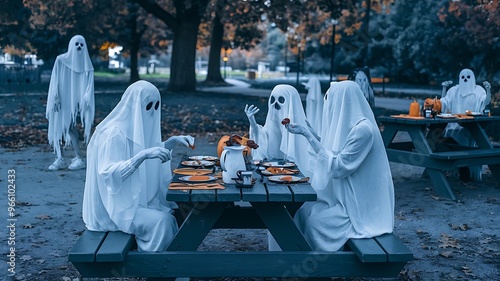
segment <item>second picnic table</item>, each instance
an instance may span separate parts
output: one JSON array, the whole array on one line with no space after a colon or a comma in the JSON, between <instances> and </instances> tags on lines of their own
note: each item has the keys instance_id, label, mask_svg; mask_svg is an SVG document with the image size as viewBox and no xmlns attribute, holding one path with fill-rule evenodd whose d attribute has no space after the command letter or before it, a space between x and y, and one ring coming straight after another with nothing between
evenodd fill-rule
<instances>
[{"instance_id":1,"label":"second picnic table","mask_svg":"<svg viewBox=\"0 0 500 281\"><path fill-rule=\"evenodd\" d=\"M480 165L488 165L497 182L500 183L500 148L494 146L485 132L485 126L490 122L500 122L500 116L476 116L456 115L451 118L414 118L401 116L393 117L379 117L378 121L383 124L382 136L388 157L390 161L417 166L424 167L425 171L432 181L436 191L440 195L453 200L457 200L446 178L445 172L461 167ZM450 123L457 123L470 132L471 136L477 145L476 147L466 147L458 145L440 143L445 127ZM407 132L412 141L395 141L397 132ZM445 149L439 150L438 146Z\"/></svg>"}]
</instances>

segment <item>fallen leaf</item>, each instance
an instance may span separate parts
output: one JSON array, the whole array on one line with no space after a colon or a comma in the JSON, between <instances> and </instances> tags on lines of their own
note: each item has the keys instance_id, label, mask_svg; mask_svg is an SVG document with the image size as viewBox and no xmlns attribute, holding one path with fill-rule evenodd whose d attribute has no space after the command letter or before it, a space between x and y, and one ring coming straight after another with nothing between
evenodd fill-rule
<instances>
[{"instance_id":1,"label":"fallen leaf","mask_svg":"<svg viewBox=\"0 0 500 281\"><path fill-rule=\"evenodd\" d=\"M471 229L468 225L469 224L455 225L450 223L449 225L453 230L457 230L464 231Z\"/></svg>"},{"instance_id":2,"label":"fallen leaf","mask_svg":"<svg viewBox=\"0 0 500 281\"><path fill-rule=\"evenodd\" d=\"M53 218L49 215L45 214L37 216L35 218L43 220L49 220Z\"/></svg>"},{"instance_id":3,"label":"fallen leaf","mask_svg":"<svg viewBox=\"0 0 500 281\"><path fill-rule=\"evenodd\" d=\"M442 251L444 252L440 252L439 254L444 257L448 258L452 257L453 251Z\"/></svg>"},{"instance_id":4,"label":"fallen leaf","mask_svg":"<svg viewBox=\"0 0 500 281\"><path fill-rule=\"evenodd\" d=\"M34 226L28 223L21 226L23 227L21 228L26 229L32 229Z\"/></svg>"},{"instance_id":5,"label":"fallen leaf","mask_svg":"<svg viewBox=\"0 0 500 281\"><path fill-rule=\"evenodd\" d=\"M457 242L459 241L450 236L446 234L441 234L441 237L443 237L439 240L438 241L442 243L437 247L442 248L451 248L460 249L463 247Z\"/></svg>"},{"instance_id":6,"label":"fallen leaf","mask_svg":"<svg viewBox=\"0 0 500 281\"><path fill-rule=\"evenodd\" d=\"M417 229L416 232L418 235L423 235L429 233L427 231L419 229Z\"/></svg>"},{"instance_id":7,"label":"fallen leaf","mask_svg":"<svg viewBox=\"0 0 500 281\"><path fill-rule=\"evenodd\" d=\"M441 201L441 198L440 197L431 195L431 198L437 201Z\"/></svg>"},{"instance_id":8,"label":"fallen leaf","mask_svg":"<svg viewBox=\"0 0 500 281\"><path fill-rule=\"evenodd\" d=\"M24 255L20 257L20 260L25 261L33 260L31 259L33 258L29 255Z\"/></svg>"}]
</instances>

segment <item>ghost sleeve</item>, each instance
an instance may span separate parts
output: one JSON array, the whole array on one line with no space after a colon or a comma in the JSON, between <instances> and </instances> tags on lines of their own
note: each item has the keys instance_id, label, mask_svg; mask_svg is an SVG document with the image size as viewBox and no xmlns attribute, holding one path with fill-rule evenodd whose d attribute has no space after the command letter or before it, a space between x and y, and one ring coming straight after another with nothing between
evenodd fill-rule
<instances>
[{"instance_id":1,"label":"ghost sleeve","mask_svg":"<svg viewBox=\"0 0 500 281\"><path fill-rule=\"evenodd\" d=\"M58 73L59 67L58 68L59 62L59 60L56 60L52 70L51 75L48 92L46 110L46 118L50 121L51 117L51 113L53 112L57 102L59 102L58 89L58 77L59 77Z\"/></svg>"},{"instance_id":2,"label":"ghost sleeve","mask_svg":"<svg viewBox=\"0 0 500 281\"><path fill-rule=\"evenodd\" d=\"M129 148L127 144L127 140L123 135L117 134L107 140L100 149L99 160L98 175L103 177L109 192L112 194L119 192L122 186L122 183L136 171L137 167L132 159L128 158L127 152Z\"/></svg>"},{"instance_id":3,"label":"ghost sleeve","mask_svg":"<svg viewBox=\"0 0 500 281\"><path fill-rule=\"evenodd\" d=\"M93 124L95 114L94 87L94 78L93 71L87 71L87 84L85 92L82 98L83 98L81 103L83 108L81 113L83 128L84 126L84 139L86 144L90 137L92 124Z\"/></svg>"},{"instance_id":4,"label":"ghost sleeve","mask_svg":"<svg viewBox=\"0 0 500 281\"><path fill-rule=\"evenodd\" d=\"M357 170L364 161L366 157L371 150L373 143L373 131L369 125L364 122L370 122L365 120L354 127L349 134L342 150L337 153L331 151L323 150L318 154L319 164L317 167L327 167L325 174L333 178L338 179L347 177Z\"/></svg>"}]
</instances>

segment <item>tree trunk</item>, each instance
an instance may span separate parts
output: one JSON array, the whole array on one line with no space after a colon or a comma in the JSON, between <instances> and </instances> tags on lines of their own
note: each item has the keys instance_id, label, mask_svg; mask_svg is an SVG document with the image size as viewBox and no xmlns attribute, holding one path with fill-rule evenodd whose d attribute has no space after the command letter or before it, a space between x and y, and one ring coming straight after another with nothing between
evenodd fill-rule
<instances>
[{"instance_id":1,"label":"tree trunk","mask_svg":"<svg viewBox=\"0 0 500 281\"><path fill-rule=\"evenodd\" d=\"M130 43L130 60L131 58L129 83L132 84L140 79L138 71L138 55L139 51L142 32L137 32L137 21L139 5L132 3L129 8L131 15L129 22L131 32Z\"/></svg>"},{"instance_id":2,"label":"tree trunk","mask_svg":"<svg viewBox=\"0 0 500 281\"><path fill-rule=\"evenodd\" d=\"M168 88L169 91L176 92L181 92L196 91L195 61L196 53L196 46L199 22L195 22L179 19L174 35L172 52L172 56L170 68L171 73Z\"/></svg>"},{"instance_id":3,"label":"tree trunk","mask_svg":"<svg viewBox=\"0 0 500 281\"><path fill-rule=\"evenodd\" d=\"M216 15L213 21L213 25L211 35L210 51L209 56L207 76L205 82L205 83L210 84L216 84L225 83L222 77L220 69L220 55L222 47L224 31L224 25L222 24L218 13Z\"/></svg>"}]
</instances>

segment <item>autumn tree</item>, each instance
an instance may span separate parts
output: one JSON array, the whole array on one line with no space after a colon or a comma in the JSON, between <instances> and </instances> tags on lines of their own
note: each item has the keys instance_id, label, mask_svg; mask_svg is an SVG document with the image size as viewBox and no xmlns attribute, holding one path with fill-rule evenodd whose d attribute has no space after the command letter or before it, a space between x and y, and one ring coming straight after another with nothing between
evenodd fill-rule
<instances>
[{"instance_id":1,"label":"autumn tree","mask_svg":"<svg viewBox=\"0 0 500 281\"><path fill-rule=\"evenodd\" d=\"M475 1L446 1L439 11L438 16L443 29L438 35L438 47L442 47L444 52L448 54L444 59L443 63L449 67L448 70L454 73L458 73L464 67L474 68L476 75L492 81L494 74L499 71L500 59L498 55L500 52L500 43L499 39L500 29L500 17L498 0L488 1L479 0Z\"/></svg>"},{"instance_id":2,"label":"autumn tree","mask_svg":"<svg viewBox=\"0 0 500 281\"><path fill-rule=\"evenodd\" d=\"M171 73L168 90L175 92L195 91L196 87L195 67L196 47L199 26L209 0L173 0L173 10L169 9L167 4L156 1L146 1L134 0L144 8L149 13L157 17L166 24L173 34L173 39L172 58L170 68Z\"/></svg>"},{"instance_id":3,"label":"autumn tree","mask_svg":"<svg viewBox=\"0 0 500 281\"><path fill-rule=\"evenodd\" d=\"M204 83L209 84L215 84L224 83L220 69L220 65L221 51L230 49L238 48L244 50L248 50L256 46L260 41L264 33L262 29L259 25L261 23L260 18L264 11L263 8L264 1L259 0L247 1L238 1L216 0L209 5L207 20L213 26L209 35L210 41L210 48L207 77Z\"/></svg>"}]
</instances>

